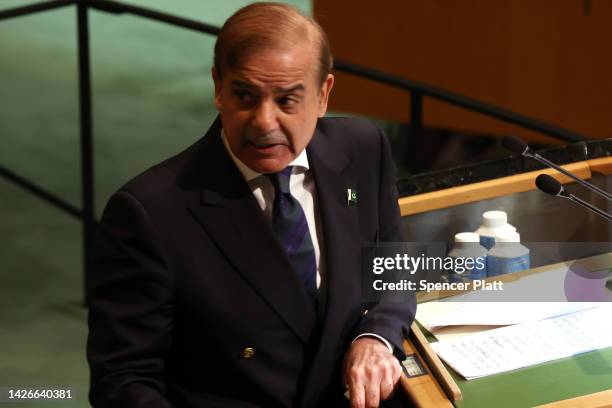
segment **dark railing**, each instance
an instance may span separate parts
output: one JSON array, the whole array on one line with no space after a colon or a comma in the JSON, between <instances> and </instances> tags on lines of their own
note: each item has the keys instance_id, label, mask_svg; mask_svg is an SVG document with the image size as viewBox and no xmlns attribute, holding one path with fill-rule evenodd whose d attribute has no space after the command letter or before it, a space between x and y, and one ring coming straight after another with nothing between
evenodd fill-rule
<instances>
[{"instance_id":1,"label":"dark railing","mask_svg":"<svg viewBox=\"0 0 612 408\"><path fill-rule=\"evenodd\" d=\"M442 101L504 121L521 127L548 135L567 142L576 142L588 140L586 137L577 133L522 115L467 97L444 90L419 82L391 75L372 69L363 67L342 61L335 61L335 69L344 72L406 90L411 92L411 126L418 129L422 128L422 101L425 96Z\"/></svg>"},{"instance_id":2,"label":"dark railing","mask_svg":"<svg viewBox=\"0 0 612 408\"><path fill-rule=\"evenodd\" d=\"M211 35L218 35L220 28L193 20L171 15L140 7L109 0L54 0L0 11L0 20L8 19L67 6L75 5L78 37L79 90L80 102L80 143L82 202L82 210L77 209L67 202L0 165L0 175L17 185L65 212L82 220L84 241L84 271L86 280L91 263L91 253L96 225L94 203L94 188L91 89L88 12L90 8L114 14L122 14L126 13ZM567 142L574 142L588 140L584 136L504 109L422 83L395 76L340 60L335 60L335 70L347 73L406 90L411 93L410 122L410 130L421 130L423 123L423 98L428 97L439 100L507 122L531 130L546 134Z\"/></svg>"}]
</instances>

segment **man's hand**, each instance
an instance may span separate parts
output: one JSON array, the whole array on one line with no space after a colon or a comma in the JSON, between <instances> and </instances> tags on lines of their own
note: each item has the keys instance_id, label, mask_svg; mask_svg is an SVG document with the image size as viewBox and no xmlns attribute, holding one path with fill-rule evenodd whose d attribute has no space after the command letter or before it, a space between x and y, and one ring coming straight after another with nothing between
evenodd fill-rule
<instances>
[{"instance_id":1,"label":"man's hand","mask_svg":"<svg viewBox=\"0 0 612 408\"><path fill-rule=\"evenodd\" d=\"M385 400L392 396L394 388L400 377L402 370L399 362L383 342L373 337L360 337L352 343L345 357L343 372L343 382L349 389L352 408L363 408L378 407L381 400Z\"/></svg>"}]
</instances>

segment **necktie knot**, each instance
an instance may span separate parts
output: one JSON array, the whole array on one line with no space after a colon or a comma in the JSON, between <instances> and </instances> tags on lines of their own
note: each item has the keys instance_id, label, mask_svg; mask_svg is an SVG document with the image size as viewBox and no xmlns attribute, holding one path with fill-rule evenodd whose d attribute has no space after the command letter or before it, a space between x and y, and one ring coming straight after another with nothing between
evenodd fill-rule
<instances>
[{"instance_id":1,"label":"necktie knot","mask_svg":"<svg viewBox=\"0 0 612 408\"><path fill-rule=\"evenodd\" d=\"M292 172L293 166L289 166L279 172L266 174L266 177L268 177L277 192L279 191L286 194L290 193L289 185L290 177Z\"/></svg>"}]
</instances>

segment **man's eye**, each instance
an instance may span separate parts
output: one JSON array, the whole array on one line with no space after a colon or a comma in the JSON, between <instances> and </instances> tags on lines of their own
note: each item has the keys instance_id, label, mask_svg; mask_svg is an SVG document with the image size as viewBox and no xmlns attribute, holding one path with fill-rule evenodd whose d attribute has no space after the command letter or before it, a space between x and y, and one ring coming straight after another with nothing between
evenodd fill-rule
<instances>
[{"instance_id":1,"label":"man's eye","mask_svg":"<svg viewBox=\"0 0 612 408\"><path fill-rule=\"evenodd\" d=\"M240 101L244 103L248 103L253 101L253 97L251 93L244 91L236 91L235 94Z\"/></svg>"},{"instance_id":2,"label":"man's eye","mask_svg":"<svg viewBox=\"0 0 612 408\"><path fill-rule=\"evenodd\" d=\"M297 99L291 96L282 96L278 101L279 105L284 106L286 107L291 106L297 103Z\"/></svg>"}]
</instances>

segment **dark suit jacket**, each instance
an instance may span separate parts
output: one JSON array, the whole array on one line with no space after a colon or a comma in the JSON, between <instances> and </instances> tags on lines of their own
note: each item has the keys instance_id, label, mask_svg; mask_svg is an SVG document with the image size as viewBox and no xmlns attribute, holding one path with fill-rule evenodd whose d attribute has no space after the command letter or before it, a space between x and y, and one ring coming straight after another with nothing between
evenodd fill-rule
<instances>
[{"instance_id":1,"label":"dark suit jacket","mask_svg":"<svg viewBox=\"0 0 612 408\"><path fill-rule=\"evenodd\" d=\"M390 148L381 130L363 120L339 119L320 119L307 152L318 195L318 207L323 226L326 272L321 289L325 301L320 314L315 311L264 215L243 178L222 145L219 119L215 122L205 137L183 152L136 177L111 197L103 216L96 245L94 272L88 277L89 311L89 334L87 350L91 371L90 399L94 407L301 407L330 406L343 399L340 383L340 368L344 353L356 335L367 332L377 333L392 342L399 357L402 353L402 340L415 314L414 296L404 303L369 304L360 297L360 245L369 241L401 241L400 220ZM358 204L347 205L347 188L358 190ZM251 357L243 351L250 346L255 351Z\"/></svg>"}]
</instances>

